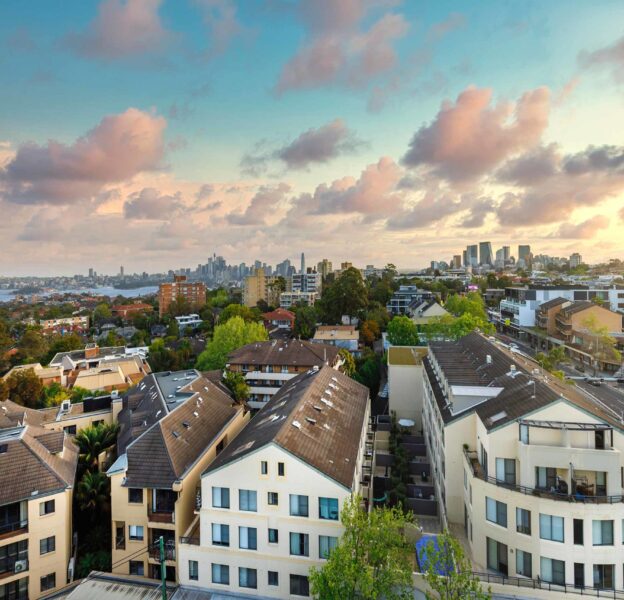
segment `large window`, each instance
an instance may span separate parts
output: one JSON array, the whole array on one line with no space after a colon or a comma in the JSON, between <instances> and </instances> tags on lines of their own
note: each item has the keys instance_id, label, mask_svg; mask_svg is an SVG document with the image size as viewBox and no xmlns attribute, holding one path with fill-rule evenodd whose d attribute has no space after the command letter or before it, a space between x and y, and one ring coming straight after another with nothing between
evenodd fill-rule
<instances>
[{"instance_id":1,"label":"large window","mask_svg":"<svg viewBox=\"0 0 624 600\"><path fill-rule=\"evenodd\" d=\"M503 527L507 527L507 505L503 503L490 498L486 496L486 519Z\"/></svg>"},{"instance_id":2,"label":"large window","mask_svg":"<svg viewBox=\"0 0 624 600\"><path fill-rule=\"evenodd\" d=\"M337 545L338 541L338 537L329 536L325 536L321 535L319 538L319 558L326 559L328 558L330 553Z\"/></svg>"},{"instance_id":3,"label":"large window","mask_svg":"<svg viewBox=\"0 0 624 600\"><path fill-rule=\"evenodd\" d=\"M308 496L300 495L296 495L290 494L290 515L295 516L308 517L309 512L308 509Z\"/></svg>"},{"instance_id":4,"label":"large window","mask_svg":"<svg viewBox=\"0 0 624 600\"><path fill-rule=\"evenodd\" d=\"M613 520L592 520L592 544L595 546L613 545Z\"/></svg>"},{"instance_id":5,"label":"large window","mask_svg":"<svg viewBox=\"0 0 624 600\"><path fill-rule=\"evenodd\" d=\"M195 581L199 580L198 579L198 561L193 560L189 560L188 562L189 572L189 579Z\"/></svg>"},{"instance_id":6,"label":"large window","mask_svg":"<svg viewBox=\"0 0 624 600\"><path fill-rule=\"evenodd\" d=\"M257 550L257 529L249 527L239 527L239 548L244 549Z\"/></svg>"},{"instance_id":7,"label":"large window","mask_svg":"<svg viewBox=\"0 0 624 600\"><path fill-rule=\"evenodd\" d=\"M2 574L13 571L17 561L26 560L28 559L28 540L24 540L10 544L0 547L0 574Z\"/></svg>"},{"instance_id":8,"label":"large window","mask_svg":"<svg viewBox=\"0 0 624 600\"><path fill-rule=\"evenodd\" d=\"M40 503L40 516L50 514L55 512L55 500L49 500Z\"/></svg>"},{"instance_id":9,"label":"large window","mask_svg":"<svg viewBox=\"0 0 624 600\"><path fill-rule=\"evenodd\" d=\"M128 503L143 503L143 488L128 488Z\"/></svg>"},{"instance_id":10,"label":"large window","mask_svg":"<svg viewBox=\"0 0 624 600\"><path fill-rule=\"evenodd\" d=\"M296 533L290 532L290 554L296 556L309 556L309 535L301 533Z\"/></svg>"},{"instance_id":11,"label":"large window","mask_svg":"<svg viewBox=\"0 0 624 600\"><path fill-rule=\"evenodd\" d=\"M239 492L239 509L242 511L248 511L257 512L257 495L256 491L252 490L244 490L240 489Z\"/></svg>"},{"instance_id":12,"label":"large window","mask_svg":"<svg viewBox=\"0 0 624 600\"><path fill-rule=\"evenodd\" d=\"M565 563L564 561L543 557L540 558L540 578L547 582L562 585L565 583Z\"/></svg>"},{"instance_id":13,"label":"large window","mask_svg":"<svg viewBox=\"0 0 624 600\"><path fill-rule=\"evenodd\" d=\"M229 525L225 524L220 524L212 523L212 541L213 545L226 546L230 546Z\"/></svg>"},{"instance_id":14,"label":"large window","mask_svg":"<svg viewBox=\"0 0 624 600\"><path fill-rule=\"evenodd\" d=\"M516 526L517 532L529 535L531 534L531 512L528 510L520 508L516 508Z\"/></svg>"},{"instance_id":15,"label":"large window","mask_svg":"<svg viewBox=\"0 0 624 600\"><path fill-rule=\"evenodd\" d=\"M239 586L247 588L256 589L257 587L257 570L255 569L240 567L239 570Z\"/></svg>"},{"instance_id":16,"label":"large window","mask_svg":"<svg viewBox=\"0 0 624 600\"><path fill-rule=\"evenodd\" d=\"M531 578L532 576L532 557L531 553L516 549L516 574Z\"/></svg>"},{"instance_id":17,"label":"large window","mask_svg":"<svg viewBox=\"0 0 624 600\"><path fill-rule=\"evenodd\" d=\"M560 542L564 542L564 518L550 515L540 514L540 538L542 539Z\"/></svg>"},{"instance_id":18,"label":"large window","mask_svg":"<svg viewBox=\"0 0 624 600\"><path fill-rule=\"evenodd\" d=\"M338 500L334 498L327 498L319 497L319 518L322 519L334 520L338 520L339 516L338 504Z\"/></svg>"},{"instance_id":19,"label":"large window","mask_svg":"<svg viewBox=\"0 0 624 600\"><path fill-rule=\"evenodd\" d=\"M213 487L212 490L212 506L218 508L230 508L230 493L229 488Z\"/></svg>"},{"instance_id":20,"label":"large window","mask_svg":"<svg viewBox=\"0 0 624 600\"><path fill-rule=\"evenodd\" d=\"M614 589L614 565L610 564L597 564L593 566L593 587L601 589Z\"/></svg>"},{"instance_id":21,"label":"large window","mask_svg":"<svg viewBox=\"0 0 624 600\"><path fill-rule=\"evenodd\" d=\"M541 467L536 467L536 487L538 488L547 490L556 489L556 481L557 477L555 468Z\"/></svg>"},{"instance_id":22,"label":"large window","mask_svg":"<svg viewBox=\"0 0 624 600\"><path fill-rule=\"evenodd\" d=\"M129 572L131 575L144 576L145 571L144 570L144 562L139 560L129 560Z\"/></svg>"},{"instance_id":23,"label":"large window","mask_svg":"<svg viewBox=\"0 0 624 600\"><path fill-rule=\"evenodd\" d=\"M55 536L51 536L40 540L40 553L41 555L53 552L55 551Z\"/></svg>"},{"instance_id":24,"label":"large window","mask_svg":"<svg viewBox=\"0 0 624 600\"><path fill-rule=\"evenodd\" d=\"M144 526L129 525L129 539L135 541L142 541L144 538Z\"/></svg>"},{"instance_id":25,"label":"large window","mask_svg":"<svg viewBox=\"0 0 624 600\"><path fill-rule=\"evenodd\" d=\"M506 545L488 537L486 538L487 550L487 568L508 575L508 550Z\"/></svg>"},{"instance_id":26,"label":"large window","mask_svg":"<svg viewBox=\"0 0 624 600\"><path fill-rule=\"evenodd\" d=\"M516 463L515 459L496 458L496 477L497 481L502 482L506 484L515 485L516 481Z\"/></svg>"},{"instance_id":27,"label":"large window","mask_svg":"<svg viewBox=\"0 0 624 600\"><path fill-rule=\"evenodd\" d=\"M56 573L51 573L40 578L40 591L43 592L52 589L56 587Z\"/></svg>"},{"instance_id":28,"label":"large window","mask_svg":"<svg viewBox=\"0 0 624 600\"><path fill-rule=\"evenodd\" d=\"M212 563L211 568L212 582L218 584L229 585L230 581L229 576L229 566L225 565Z\"/></svg>"},{"instance_id":29,"label":"large window","mask_svg":"<svg viewBox=\"0 0 624 600\"><path fill-rule=\"evenodd\" d=\"M308 577L303 575L296 575L290 574L290 593L293 595L305 596L309 596L309 586Z\"/></svg>"}]
</instances>

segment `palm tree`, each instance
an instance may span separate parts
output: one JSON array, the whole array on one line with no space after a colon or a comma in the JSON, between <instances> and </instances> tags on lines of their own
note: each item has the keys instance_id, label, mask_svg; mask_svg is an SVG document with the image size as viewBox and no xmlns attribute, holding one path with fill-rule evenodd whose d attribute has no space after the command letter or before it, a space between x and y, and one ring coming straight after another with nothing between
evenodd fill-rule
<instances>
[{"instance_id":1,"label":"palm tree","mask_svg":"<svg viewBox=\"0 0 624 600\"><path fill-rule=\"evenodd\" d=\"M119 424L105 424L103 423L96 426L90 426L78 432L74 438L74 442L78 445L80 452L80 458L83 463L89 470L98 471L98 459L100 454L115 445L119 428Z\"/></svg>"},{"instance_id":2,"label":"palm tree","mask_svg":"<svg viewBox=\"0 0 624 600\"><path fill-rule=\"evenodd\" d=\"M106 513L109 508L110 497L109 490L109 482L108 478L105 474L98 471L95 472L87 471L77 486L77 502L81 511L89 512L93 514L99 514Z\"/></svg>"}]
</instances>

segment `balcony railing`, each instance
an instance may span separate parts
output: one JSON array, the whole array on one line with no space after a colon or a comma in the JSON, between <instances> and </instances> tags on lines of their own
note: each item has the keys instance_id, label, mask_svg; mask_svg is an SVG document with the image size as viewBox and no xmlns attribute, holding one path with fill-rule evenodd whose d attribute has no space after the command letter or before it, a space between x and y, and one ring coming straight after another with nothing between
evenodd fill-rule
<instances>
[{"instance_id":1,"label":"balcony railing","mask_svg":"<svg viewBox=\"0 0 624 600\"><path fill-rule=\"evenodd\" d=\"M151 521L161 523L175 523L175 511L156 511L148 510L148 520Z\"/></svg>"},{"instance_id":2,"label":"balcony railing","mask_svg":"<svg viewBox=\"0 0 624 600\"><path fill-rule=\"evenodd\" d=\"M176 556L175 541L166 541L164 547L165 560L176 561ZM160 554L159 541L155 540L152 546L149 550L149 557L153 559L160 560Z\"/></svg>"},{"instance_id":3,"label":"balcony railing","mask_svg":"<svg viewBox=\"0 0 624 600\"><path fill-rule=\"evenodd\" d=\"M21 520L15 521L10 523L0 524L0 536L17 531L22 530L28 530L28 520Z\"/></svg>"},{"instance_id":4,"label":"balcony railing","mask_svg":"<svg viewBox=\"0 0 624 600\"><path fill-rule=\"evenodd\" d=\"M195 545L199 545L200 543L200 538L198 537L187 537L184 536L180 537L180 543L182 544Z\"/></svg>"},{"instance_id":5,"label":"balcony railing","mask_svg":"<svg viewBox=\"0 0 624 600\"><path fill-rule=\"evenodd\" d=\"M16 573L26 572L29 568L29 565L27 556L27 552L23 553L26 555L24 558L19 558L13 557L0 560L0 578L8 577ZM16 563L19 566L16 569Z\"/></svg>"},{"instance_id":6,"label":"balcony railing","mask_svg":"<svg viewBox=\"0 0 624 600\"><path fill-rule=\"evenodd\" d=\"M467 463L473 476L488 483L514 491L527 495L537 496L549 499L570 502L574 502L588 504L609 504L624 503L624 495L615 495L611 496L603 495L592 496L584 495L579 493L571 495L547 489L527 487L516 484L507 483L490 476L486 476L481 466L476 459L476 452L465 451L464 455Z\"/></svg>"}]
</instances>

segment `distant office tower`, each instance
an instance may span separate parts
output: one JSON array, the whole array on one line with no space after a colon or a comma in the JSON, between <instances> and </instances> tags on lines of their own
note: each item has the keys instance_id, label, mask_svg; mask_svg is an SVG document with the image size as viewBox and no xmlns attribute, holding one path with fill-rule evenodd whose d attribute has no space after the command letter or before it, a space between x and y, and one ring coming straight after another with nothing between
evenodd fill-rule
<instances>
[{"instance_id":1,"label":"distant office tower","mask_svg":"<svg viewBox=\"0 0 624 600\"><path fill-rule=\"evenodd\" d=\"M490 242L480 242L479 245L479 264L484 265L493 265L493 258L492 247Z\"/></svg>"},{"instance_id":2,"label":"distant office tower","mask_svg":"<svg viewBox=\"0 0 624 600\"><path fill-rule=\"evenodd\" d=\"M523 264L528 264L531 260L531 249L530 245L518 245L518 262L523 261Z\"/></svg>"},{"instance_id":3,"label":"distant office tower","mask_svg":"<svg viewBox=\"0 0 624 600\"><path fill-rule=\"evenodd\" d=\"M468 254L466 250L465 249L462 253L462 264L463 266L467 266L469 265L468 258Z\"/></svg>"},{"instance_id":4,"label":"distant office tower","mask_svg":"<svg viewBox=\"0 0 624 600\"><path fill-rule=\"evenodd\" d=\"M192 309L197 308L206 303L206 286L200 282L187 282L185 275L174 275L174 282L161 283L159 287L158 297L159 303L159 315L162 317L167 311L171 303L176 299L181 298L185 300L190 304Z\"/></svg>"},{"instance_id":5,"label":"distant office tower","mask_svg":"<svg viewBox=\"0 0 624 600\"><path fill-rule=\"evenodd\" d=\"M341 271L344 271L348 269L353 267L353 264L350 262L342 262L341 265Z\"/></svg>"},{"instance_id":6,"label":"distant office tower","mask_svg":"<svg viewBox=\"0 0 624 600\"><path fill-rule=\"evenodd\" d=\"M503 253L503 259L505 262L509 261L511 256L510 251L510 246L504 246L502 247Z\"/></svg>"},{"instance_id":7,"label":"distant office tower","mask_svg":"<svg viewBox=\"0 0 624 600\"><path fill-rule=\"evenodd\" d=\"M89 268L89 278L93 278L94 276L94 270L93 268Z\"/></svg>"},{"instance_id":8,"label":"distant office tower","mask_svg":"<svg viewBox=\"0 0 624 600\"><path fill-rule=\"evenodd\" d=\"M582 262L582 256L578 253L574 253L569 257L569 262L570 268L574 268L579 266Z\"/></svg>"},{"instance_id":9,"label":"distant office tower","mask_svg":"<svg viewBox=\"0 0 624 600\"><path fill-rule=\"evenodd\" d=\"M467 254L468 261L468 265L474 267L478 266L478 245L469 245L466 250Z\"/></svg>"},{"instance_id":10,"label":"distant office tower","mask_svg":"<svg viewBox=\"0 0 624 600\"><path fill-rule=\"evenodd\" d=\"M332 262L325 258L322 261L318 263L317 267L317 271L321 276L322 278L326 278L328 274L332 272Z\"/></svg>"},{"instance_id":11,"label":"distant office tower","mask_svg":"<svg viewBox=\"0 0 624 600\"><path fill-rule=\"evenodd\" d=\"M301 267L300 272L301 274L305 274L306 270L305 269L305 256L303 252L301 254Z\"/></svg>"},{"instance_id":12,"label":"distant office tower","mask_svg":"<svg viewBox=\"0 0 624 600\"><path fill-rule=\"evenodd\" d=\"M495 259L495 264L498 268L498 266L502 266L504 263L504 248L503 248L496 250Z\"/></svg>"},{"instance_id":13,"label":"distant office tower","mask_svg":"<svg viewBox=\"0 0 624 600\"><path fill-rule=\"evenodd\" d=\"M454 255L453 257L452 264L454 268L461 268L462 264L462 259L461 255Z\"/></svg>"},{"instance_id":14,"label":"distant office tower","mask_svg":"<svg viewBox=\"0 0 624 600\"><path fill-rule=\"evenodd\" d=\"M124 277L124 267L122 266L120 266L120 277Z\"/></svg>"}]
</instances>

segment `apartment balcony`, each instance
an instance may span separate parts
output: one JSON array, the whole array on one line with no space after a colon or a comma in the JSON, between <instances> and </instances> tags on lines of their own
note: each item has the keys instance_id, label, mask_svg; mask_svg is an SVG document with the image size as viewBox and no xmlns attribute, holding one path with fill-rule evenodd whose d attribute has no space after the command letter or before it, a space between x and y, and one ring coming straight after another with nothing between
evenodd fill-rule
<instances>
[{"instance_id":1,"label":"apartment balcony","mask_svg":"<svg viewBox=\"0 0 624 600\"><path fill-rule=\"evenodd\" d=\"M249 371L245 372L245 380L275 380L286 381L294 377L297 374L295 373L276 371L267 372L265 371Z\"/></svg>"},{"instance_id":2,"label":"apartment balcony","mask_svg":"<svg viewBox=\"0 0 624 600\"><path fill-rule=\"evenodd\" d=\"M6 523L0 524L0 540L4 540L10 537L21 535L28 532L28 520L27 519L23 520L18 520Z\"/></svg>"},{"instance_id":3,"label":"apartment balcony","mask_svg":"<svg viewBox=\"0 0 624 600\"><path fill-rule=\"evenodd\" d=\"M175 524L175 511L154 511L148 510L148 521L150 522L162 524Z\"/></svg>"},{"instance_id":4,"label":"apartment balcony","mask_svg":"<svg viewBox=\"0 0 624 600\"><path fill-rule=\"evenodd\" d=\"M29 563L26 551L25 558L16 557L12 557L0 559L0 580L8 578L20 573L26 573L29 569Z\"/></svg>"},{"instance_id":5,"label":"apartment balcony","mask_svg":"<svg viewBox=\"0 0 624 600\"><path fill-rule=\"evenodd\" d=\"M164 550L164 557L166 561L176 561L176 555L175 542L171 541L165 543ZM160 561L160 548L157 539L154 543L154 546L150 547L149 552L149 558L153 560Z\"/></svg>"},{"instance_id":6,"label":"apartment balcony","mask_svg":"<svg viewBox=\"0 0 624 600\"><path fill-rule=\"evenodd\" d=\"M188 529L185 533L185 535L180 537L179 540L180 544L196 545L200 545L200 520L197 515L194 520Z\"/></svg>"},{"instance_id":7,"label":"apartment balcony","mask_svg":"<svg viewBox=\"0 0 624 600\"><path fill-rule=\"evenodd\" d=\"M175 524L175 504L177 500L177 493L170 490L162 490L156 489L151 492L151 500L148 504L148 522L167 524Z\"/></svg>"}]
</instances>

